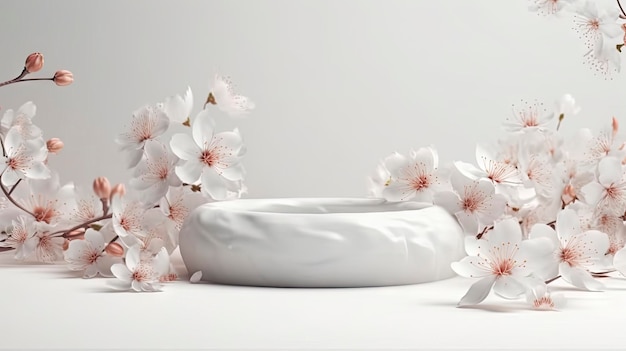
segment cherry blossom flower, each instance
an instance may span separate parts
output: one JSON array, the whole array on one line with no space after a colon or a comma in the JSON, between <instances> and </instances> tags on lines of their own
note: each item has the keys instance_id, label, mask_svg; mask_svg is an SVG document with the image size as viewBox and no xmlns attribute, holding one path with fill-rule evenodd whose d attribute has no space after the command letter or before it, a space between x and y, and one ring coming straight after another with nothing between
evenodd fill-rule
<instances>
[{"instance_id":1,"label":"cherry blossom flower","mask_svg":"<svg viewBox=\"0 0 626 351\"><path fill-rule=\"evenodd\" d=\"M168 129L170 120L163 110L152 106L145 106L133 113L129 131L120 134L116 141L121 146L123 150L128 152L130 156L128 166L133 168L139 162L143 154L143 149L146 141L155 139L164 133Z\"/></svg>"},{"instance_id":2,"label":"cherry blossom flower","mask_svg":"<svg viewBox=\"0 0 626 351\"><path fill-rule=\"evenodd\" d=\"M593 278L588 270L600 262L609 247L609 240L606 234L596 230L582 231L579 218L576 212L570 209L565 209L558 214L556 222L556 230L545 224L536 224L529 233L529 238L547 238L552 241L554 250L546 266L536 271L535 274L542 279L552 279L559 275L567 282L579 288L590 290L600 290L603 284Z\"/></svg>"},{"instance_id":3,"label":"cherry blossom flower","mask_svg":"<svg viewBox=\"0 0 626 351\"><path fill-rule=\"evenodd\" d=\"M229 78L216 74L214 80L207 103L215 104L221 110L232 116L241 116L246 114L255 108L255 104L246 97L235 93L233 85Z\"/></svg>"},{"instance_id":4,"label":"cherry blossom flower","mask_svg":"<svg viewBox=\"0 0 626 351\"><path fill-rule=\"evenodd\" d=\"M22 215L13 220L11 226L5 229L7 234L0 235L0 247L7 247L16 249L15 254L15 260L24 260L33 254L37 245L37 241L35 237L37 230L35 223L31 218L28 218Z\"/></svg>"},{"instance_id":5,"label":"cherry blossom flower","mask_svg":"<svg viewBox=\"0 0 626 351\"><path fill-rule=\"evenodd\" d=\"M529 6L529 10L535 12L539 15L544 16L554 16L560 14L565 9L569 6L578 0L531 0L532 4Z\"/></svg>"},{"instance_id":6,"label":"cherry blossom flower","mask_svg":"<svg viewBox=\"0 0 626 351\"><path fill-rule=\"evenodd\" d=\"M386 158L384 162L385 168L390 172L390 180L388 185L384 189L382 193L383 197L389 201L403 201L410 200L424 202L432 202L434 192L438 190L439 180L437 175L438 161L438 157L436 151L432 148L420 148L410 158L396 153Z\"/></svg>"},{"instance_id":7,"label":"cherry blossom flower","mask_svg":"<svg viewBox=\"0 0 626 351\"><path fill-rule=\"evenodd\" d=\"M562 294L551 294L545 284L539 284L534 287L528 290L527 295L527 301L533 309L537 310L546 311L550 311L559 310L566 306L566 300Z\"/></svg>"},{"instance_id":8,"label":"cherry blossom flower","mask_svg":"<svg viewBox=\"0 0 626 351\"><path fill-rule=\"evenodd\" d=\"M112 277L110 269L113 264L121 262L121 258L107 255L104 251L106 244L101 233L92 229L86 229L84 240L73 240L69 242L69 247L64 253L65 259L68 264L69 269L83 272L83 278L91 278L99 274L105 277Z\"/></svg>"},{"instance_id":9,"label":"cherry blossom flower","mask_svg":"<svg viewBox=\"0 0 626 351\"><path fill-rule=\"evenodd\" d=\"M623 215L626 210L626 177L620 160L614 157L606 157L599 162L597 170L597 181L590 182L581 189L588 204L595 207L600 210L617 215Z\"/></svg>"},{"instance_id":10,"label":"cherry blossom flower","mask_svg":"<svg viewBox=\"0 0 626 351\"><path fill-rule=\"evenodd\" d=\"M176 134L172 137L170 145L174 154L184 161L181 166L176 166L176 173L182 181L191 184L201 180L203 193L214 200L225 200L228 196L228 181L240 181L244 175L244 169L240 162L242 154L245 150L241 137L238 130L214 134L214 122L205 109L196 116L192 129L193 139L185 134Z\"/></svg>"},{"instance_id":11,"label":"cherry blossom flower","mask_svg":"<svg viewBox=\"0 0 626 351\"><path fill-rule=\"evenodd\" d=\"M162 105L162 108L164 112L169 118L172 122L182 123L181 124L189 123L190 115L193 108L193 95L190 87L188 87L183 97L179 95L171 96L166 98Z\"/></svg>"},{"instance_id":12,"label":"cherry blossom flower","mask_svg":"<svg viewBox=\"0 0 626 351\"><path fill-rule=\"evenodd\" d=\"M521 185L522 182L520 173L515 164L511 163L506 160L501 160L494 156L492 152L487 151L487 148L481 145L477 145L476 150L476 160L479 168L471 164L458 161L454 163L457 170L470 179L475 179L488 178L498 189L503 185Z\"/></svg>"},{"instance_id":13,"label":"cherry blossom flower","mask_svg":"<svg viewBox=\"0 0 626 351\"><path fill-rule=\"evenodd\" d=\"M514 104L512 107L513 118L507 118L504 124L505 130L511 132L520 132L532 130L541 130L545 129L548 123L554 118L554 114L552 111L548 112L546 108L540 103L536 102L532 103L522 100L523 107L517 108Z\"/></svg>"},{"instance_id":14,"label":"cherry blossom flower","mask_svg":"<svg viewBox=\"0 0 626 351\"><path fill-rule=\"evenodd\" d=\"M146 210L145 205L130 194L123 196L116 195L111 198L112 224L116 234L123 238L130 235L140 236L142 233L142 228L141 223Z\"/></svg>"},{"instance_id":15,"label":"cherry blossom flower","mask_svg":"<svg viewBox=\"0 0 626 351\"><path fill-rule=\"evenodd\" d=\"M177 230L181 229L183 223L191 211L207 201L200 193L188 191L186 187L170 187L165 196L160 200L158 209L166 218L172 222Z\"/></svg>"},{"instance_id":16,"label":"cherry blossom flower","mask_svg":"<svg viewBox=\"0 0 626 351\"><path fill-rule=\"evenodd\" d=\"M520 153L520 172L523 176L525 186L534 188L537 195L547 197L554 191L555 187L554 187L556 180L553 173L554 165L549 158L547 154L531 153Z\"/></svg>"},{"instance_id":17,"label":"cherry blossom flower","mask_svg":"<svg viewBox=\"0 0 626 351\"><path fill-rule=\"evenodd\" d=\"M494 292L503 298L512 299L516 298L523 294L532 280L529 278L535 265L542 265L543 246L545 246L545 240L522 240L521 228L515 219L507 219L495 224L494 229L488 233L488 239L479 239L472 245L467 246L469 256L464 257L461 261L452 263L451 267L460 276L480 279L470 287L470 288L460 301L459 306L478 304L484 300L493 288Z\"/></svg>"},{"instance_id":18,"label":"cherry blossom flower","mask_svg":"<svg viewBox=\"0 0 626 351\"><path fill-rule=\"evenodd\" d=\"M455 191L445 191L439 192L434 195L434 203L443 207L451 213L455 215L466 232L474 235L478 233L479 228L490 225L503 214L505 210L506 200L503 195L495 193L495 188L491 182L483 179L477 180L473 180L466 177L459 172L453 172L451 176L451 185Z\"/></svg>"},{"instance_id":19,"label":"cherry blossom flower","mask_svg":"<svg viewBox=\"0 0 626 351\"><path fill-rule=\"evenodd\" d=\"M103 215L102 204L101 200L91 192L83 190L83 189L76 187L72 195L73 201L65 201L62 205L61 210L67 217L68 223L69 223L74 225L91 221L102 215Z\"/></svg>"},{"instance_id":20,"label":"cherry blossom flower","mask_svg":"<svg viewBox=\"0 0 626 351\"><path fill-rule=\"evenodd\" d=\"M29 179L26 183L27 186L22 187L15 192L19 195L16 201L25 209L34 215L34 219L38 222L48 224L53 226L67 224L69 223L67 209L71 207L75 202L74 197L74 187L72 183L60 186L58 174L56 172L46 179Z\"/></svg>"},{"instance_id":21,"label":"cherry blossom flower","mask_svg":"<svg viewBox=\"0 0 626 351\"><path fill-rule=\"evenodd\" d=\"M63 237L51 235L53 234L47 230L39 230L34 237L36 242L35 253L36 259L40 262L51 263L55 262L59 260L63 257L63 247L65 240Z\"/></svg>"},{"instance_id":22,"label":"cherry blossom flower","mask_svg":"<svg viewBox=\"0 0 626 351\"><path fill-rule=\"evenodd\" d=\"M8 186L14 185L18 180L26 178L31 179L44 179L50 177L50 171L44 163L48 154L46 145L42 138L38 138L25 140L20 136L20 132L15 128L11 128L7 133L4 144L7 157L0 156L1 164L0 162L1 180L3 185Z\"/></svg>"},{"instance_id":23,"label":"cherry blossom flower","mask_svg":"<svg viewBox=\"0 0 626 351\"><path fill-rule=\"evenodd\" d=\"M167 193L169 186L181 186L182 183L175 172L175 166L178 162L178 158L168 150L167 146L157 141L150 141L145 144L144 152L145 158L142 159L135 169L134 174L134 178L130 181L130 185L136 189L141 191L141 200L147 204L152 204L157 202Z\"/></svg>"},{"instance_id":24,"label":"cherry blossom flower","mask_svg":"<svg viewBox=\"0 0 626 351\"><path fill-rule=\"evenodd\" d=\"M622 32L617 22L619 15L619 11L616 7L604 8L600 12L595 1L585 1L574 8L576 29L579 34L584 41L588 49L593 49L597 44L605 36L609 38L614 38L622 34Z\"/></svg>"},{"instance_id":25,"label":"cherry blossom flower","mask_svg":"<svg viewBox=\"0 0 626 351\"><path fill-rule=\"evenodd\" d=\"M170 264L169 257L164 247L157 255L151 258L141 258L141 249L138 244L128 249L125 259L125 264L121 263L114 264L111 268L112 274L118 279L114 281L110 282L110 286L118 290L127 290L131 289L137 292L144 291L150 292L155 291L159 291L161 286L159 278L168 273Z\"/></svg>"},{"instance_id":26,"label":"cherry blossom flower","mask_svg":"<svg viewBox=\"0 0 626 351\"><path fill-rule=\"evenodd\" d=\"M5 137L10 129L15 128L23 139L28 140L39 138L43 135L41 129L32 123L32 118L35 116L36 108L35 104L29 101L24 104L16 111L10 109L6 110L3 116L0 120L0 135Z\"/></svg>"}]
</instances>

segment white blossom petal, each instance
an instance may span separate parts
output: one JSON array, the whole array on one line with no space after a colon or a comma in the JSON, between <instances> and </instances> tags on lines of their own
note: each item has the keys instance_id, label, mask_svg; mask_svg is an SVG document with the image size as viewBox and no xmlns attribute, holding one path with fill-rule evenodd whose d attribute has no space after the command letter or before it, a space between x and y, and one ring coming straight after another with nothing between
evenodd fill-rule
<instances>
[{"instance_id":1,"label":"white blossom petal","mask_svg":"<svg viewBox=\"0 0 626 351\"><path fill-rule=\"evenodd\" d=\"M496 276L491 275L481 279L473 284L465 295L461 299L458 304L460 306L475 305L483 301L489 294L492 288L496 281Z\"/></svg>"}]
</instances>

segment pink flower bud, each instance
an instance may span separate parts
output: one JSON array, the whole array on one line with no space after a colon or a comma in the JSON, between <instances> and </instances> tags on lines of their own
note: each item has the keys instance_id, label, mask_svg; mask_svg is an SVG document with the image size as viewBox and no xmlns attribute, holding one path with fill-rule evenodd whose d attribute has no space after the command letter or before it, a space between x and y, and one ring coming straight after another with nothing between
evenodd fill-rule
<instances>
[{"instance_id":1,"label":"pink flower bud","mask_svg":"<svg viewBox=\"0 0 626 351\"><path fill-rule=\"evenodd\" d=\"M38 71L41 70L44 64L44 58L42 54L40 53L31 53L27 58L25 62L25 69L26 69L28 73L33 73Z\"/></svg>"},{"instance_id":2,"label":"pink flower bud","mask_svg":"<svg viewBox=\"0 0 626 351\"><path fill-rule=\"evenodd\" d=\"M123 197L126 193L126 189L124 185L125 184L116 184L112 189L110 193L110 197L112 198L113 196L118 195L121 197Z\"/></svg>"},{"instance_id":3,"label":"pink flower bud","mask_svg":"<svg viewBox=\"0 0 626 351\"><path fill-rule=\"evenodd\" d=\"M114 257L122 257L124 253L124 250L122 246L118 243L117 242L113 242L113 243L108 244L105 249L105 252L109 255L113 256Z\"/></svg>"},{"instance_id":4,"label":"pink flower bud","mask_svg":"<svg viewBox=\"0 0 626 351\"><path fill-rule=\"evenodd\" d=\"M93 190L96 195L101 199L108 199L111 194L111 186L109 180L105 177L99 177L94 180L93 185Z\"/></svg>"},{"instance_id":5,"label":"pink flower bud","mask_svg":"<svg viewBox=\"0 0 626 351\"><path fill-rule=\"evenodd\" d=\"M73 75L70 71L64 70L60 70L55 73L53 80L57 86L65 86L70 85L73 81Z\"/></svg>"},{"instance_id":6,"label":"pink flower bud","mask_svg":"<svg viewBox=\"0 0 626 351\"><path fill-rule=\"evenodd\" d=\"M616 118L614 116L612 119L612 133L613 137L615 137L619 129L619 124Z\"/></svg>"},{"instance_id":7,"label":"pink flower bud","mask_svg":"<svg viewBox=\"0 0 626 351\"><path fill-rule=\"evenodd\" d=\"M65 239L63 243L62 250L65 251L69 248L69 242L71 242L67 239Z\"/></svg>"},{"instance_id":8,"label":"pink flower bud","mask_svg":"<svg viewBox=\"0 0 626 351\"><path fill-rule=\"evenodd\" d=\"M571 184L568 184L563 190L561 198L564 204L566 205L574 201L577 197L575 189Z\"/></svg>"},{"instance_id":9,"label":"pink flower bud","mask_svg":"<svg viewBox=\"0 0 626 351\"><path fill-rule=\"evenodd\" d=\"M64 146L64 143L58 138L52 138L47 141L47 148L49 153L56 154L62 150Z\"/></svg>"}]
</instances>

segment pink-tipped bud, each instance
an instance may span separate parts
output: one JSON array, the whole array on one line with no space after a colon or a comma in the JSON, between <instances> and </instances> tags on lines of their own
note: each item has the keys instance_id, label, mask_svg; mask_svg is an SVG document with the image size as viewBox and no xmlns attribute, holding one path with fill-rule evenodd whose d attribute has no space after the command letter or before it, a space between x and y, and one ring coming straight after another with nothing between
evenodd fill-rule
<instances>
[{"instance_id":1,"label":"pink-tipped bud","mask_svg":"<svg viewBox=\"0 0 626 351\"><path fill-rule=\"evenodd\" d=\"M56 154L62 150L64 146L64 143L58 138L52 138L47 141L47 148L49 153Z\"/></svg>"},{"instance_id":2,"label":"pink-tipped bud","mask_svg":"<svg viewBox=\"0 0 626 351\"><path fill-rule=\"evenodd\" d=\"M109 180L105 177L99 177L94 180L93 185L93 190L96 195L101 199L108 199L112 192L111 187Z\"/></svg>"},{"instance_id":3,"label":"pink-tipped bud","mask_svg":"<svg viewBox=\"0 0 626 351\"><path fill-rule=\"evenodd\" d=\"M65 239L63 243L62 250L65 251L69 248L69 242L71 242L67 239Z\"/></svg>"},{"instance_id":4,"label":"pink-tipped bud","mask_svg":"<svg viewBox=\"0 0 626 351\"><path fill-rule=\"evenodd\" d=\"M574 187L570 184L568 184L564 189L561 198L564 204L566 205L572 202L576 199L576 192Z\"/></svg>"},{"instance_id":5,"label":"pink-tipped bud","mask_svg":"<svg viewBox=\"0 0 626 351\"><path fill-rule=\"evenodd\" d=\"M54 75L53 80L57 86L65 86L70 85L73 81L73 75L70 71L64 70L58 70Z\"/></svg>"},{"instance_id":6,"label":"pink-tipped bud","mask_svg":"<svg viewBox=\"0 0 626 351\"><path fill-rule=\"evenodd\" d=\"M122 257L124 254L124 248L118 243L117 242L113 242L113 243L108 244L105 249L105 252L109 255L113 256L114 257Z\"/></svg>"},{"instance_id":7,"label":"pink-tipped bud","mask_svg":"<svg viewBox=\"0 0 626 351\"><path fill-rule=\"evenodd\" d=\"M612 134L614 138L618 132L619 126L619 124L616 118L614 116L612 119Z\"/></svg>"},{"instance_id":8,"label":"pink-tipped bud","mask_svg":"<svg viewBox=\"0 0 626 351\"><path fill-rule=\"evenodd\" d=\"M72 240L84 240L85 230L84 228L80 228L70 232L67 236Z\"/></svg>"},{"instance_id":9,"label":"pink-tipped bud","mask_svg":"<svg viewBox=\"0 0 626 351\"><path fill-rule=\"evenodd\" d=\"M40 53L31 53L27 58L25 62L25 67L24 67L28 73L33 73L38 71L41 70L44 64L44 58L42 54Z\"/></svg>"},{"instance_id":10,"label":"pink-tipped bud","mask_svg":"<svg viewBox=\"0 0 626 351\"><path fill-rule=\"evenodd\" d=\"M120 195L118 196L123 197L126 193L126 189L124 185L125 184L116 184L112 189L110 193L110 196L111 198L115 196L116 195Z\"/></svg>"}]
</instances>

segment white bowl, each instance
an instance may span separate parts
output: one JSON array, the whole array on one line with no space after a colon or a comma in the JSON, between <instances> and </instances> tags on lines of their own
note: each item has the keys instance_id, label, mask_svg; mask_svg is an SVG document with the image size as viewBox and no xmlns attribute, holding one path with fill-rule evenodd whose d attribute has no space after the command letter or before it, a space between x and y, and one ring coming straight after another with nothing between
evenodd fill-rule
<instances>
[{"instance_id":1,"label":"white bowl","mask_svg":"<svg viewBox=\"0 0 626 351\"><path fill-rule=\"evenodd\" d=\"M358 287L414 284L444 279L454 276L449 264L464 257L462 230L455 219L441 208L421 203L391 203L378 199L328 199L307 199L247 199L205 204L191 213L180 233L180 252L190 275L202 270L202 280L221 284L284 287Z\"/></svg>"}]
</instances>

